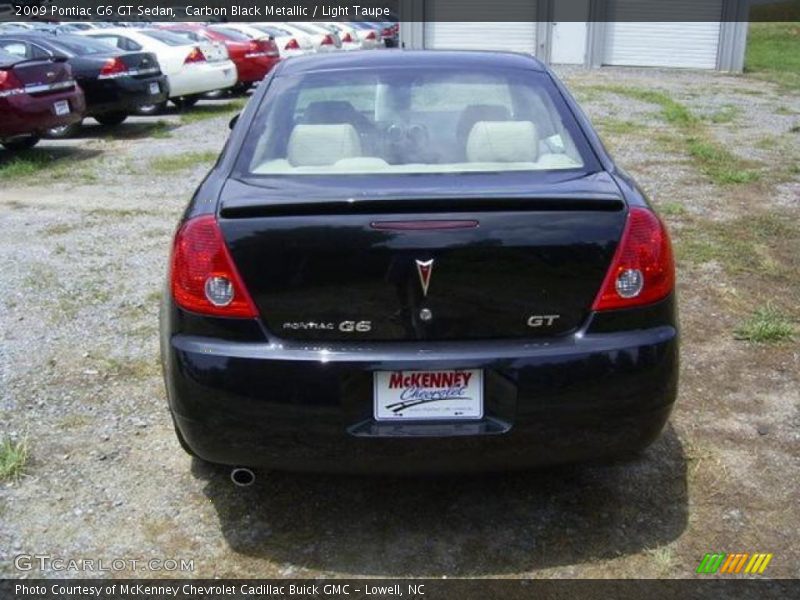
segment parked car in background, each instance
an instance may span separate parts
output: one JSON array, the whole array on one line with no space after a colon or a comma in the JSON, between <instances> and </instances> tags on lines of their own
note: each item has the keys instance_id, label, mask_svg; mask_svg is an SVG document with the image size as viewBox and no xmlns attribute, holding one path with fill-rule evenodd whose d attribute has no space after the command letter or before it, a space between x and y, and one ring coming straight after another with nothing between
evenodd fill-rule
<instances>
[{"instance_id":1,"label":"parked car in background","mask_svg":"<svg viewBox=\"0 0 800 600\"><path fill-rule=\"evenodd\" d=\"M311 22L286 22L279 25L284 28L298 35L305 35L310 39L316 52L332 52L338 50L341 46L341 41L335 33L328 30Z\"/></svg>"},{"instance_id":2,"label":"parked car in background","mask_svg":"<svg viewBox=\"0 0 800 600\"><path fill-rule=\"evenodd\" d=\"M144 105L165 102L168 92L168 86L155 54L147 52L128 52L89 37L68 34L55 36L41 33L0 34L0 48L10 53L27 58L52 57L63 57L69 62L73 75L85 94L86 106L85 115L105 125L118 125ZM48 134L54 137L66 137L74 134L80 127L80 121L51 128Z\"/></svg>"},{"instance_id":3,"label":"parked car in background","mask_svg":"<svg viewBox=\"0 0 800 600\"><path fill-rule=\"evenodd\" d=\"M20 150L33 147L50 127L67 126L81 121L85 108L84 95L74 78L66 58L46 56L31 58L9 53L0 48L0 143L8 150Z\"/></svg>"},{"instance_id":4,"label":"parked car in background","mask_svg":"<svg viewBox=\"0 0 800 600\"><path fill-rule=\"evenodd\" d=\"M236 67L229 57L224 44L215 42L190 42L184 37L158 28L137 29L125 28L82 31L81 35L93 38L115 46L123 50L151 52L156 56L162 72L166 75L169 91L169 100L181 109L194 105L204 93L233 87L237 81L237 72ZM163 109L166 104L165 100L143 106L138 112L144 114L153 114Z\"/></svg>"},{"instance_id":5,"label":"parked car in background","mask_svg":"<svg viewBox=\"0 0 800 600\"><path fill-rule=\"evenodd\" d=\"M368 23L355 21L348 24L355 30L361 41L363 49L371 49L383 45L381 37L381 30L375 26Z\"/></svg>"},{"instance_id":6,"label":"parked car in background","mask_svg":"<svg viewBox=\"0 0 800 600\"><path fill-rule=\"evenodd\" d=\"M316 22L315 24L337 34L341 42L341 49L346 51L363 49L364 45L362 40L358 34L358 30L347 23L341 22Z\"/></svg>"},{"instance_id":7,"label":"parked car in background","mask_svg":"<svg viewBox=\"0 0 800 600\"><path fill-rule=\"evenodd\" d=\"M274 39L281 57L283 59L315 52L314 45L310 37L302 32L292 31L276 23L225 23L225 27L236 29L254 39L260 39L266 36Z\"/></svg>"},{"instance_id":8,"label":"parked car in background","mask_svg":"<svg viewBox=\"0 0 800 600\"><path fill-rule=\"evenodd\" d=\"M255 39L240 31L223 25L204 25L193 23L160 24L160 28L185 37L191 42L216 42L224 44L228 52L230 58L236 66L237 72L237 83L232 90L238 93L242 93L263 79L266 74L281 60L278 48L274 40L267 37Z\"/></svg>"}]
</instances>

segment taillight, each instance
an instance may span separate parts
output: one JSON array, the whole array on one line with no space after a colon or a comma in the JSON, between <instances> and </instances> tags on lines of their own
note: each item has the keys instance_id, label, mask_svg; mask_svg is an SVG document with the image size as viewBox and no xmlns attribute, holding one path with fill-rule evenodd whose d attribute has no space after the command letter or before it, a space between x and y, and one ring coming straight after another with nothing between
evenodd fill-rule
<instances>
[{"instance_id":1,"label":"taillight","mask_svg":"<svg viewBox=\"0 0 800 600\"><path fill-rule=\"evenodd\" d=\"M192 63L205 62L206 58L202 51L198 47L194 47L187 57L184 62L184 64Z\"/></svg>"},{"instance_id":2,"label":"taillight","mask_svg":"<svg viewBox=\"0 0 800 600\"><path fill-rule=\"evenodd\" d=\"M285 50L296 50L300 49L300 47L296 39L292 38L285 46Z\"/></svg>"},{"instance_id":3,"label":"taillight","mask_svg":"<svg viewBox=\"0 0 800 600\"><path fill-rule=\"evenodd\" d=\"M382 30L382 36L385 37L391 37L393 34L393 28L391 27L387 27Z\"/></svg>"},{"instance_id":4,"label":"taillight","mask_svg":"<svg viewBox=\"0 0 800 600\"><path fill-rule=\"evenodd\" d=\"M347 34L346 32L342 38L342 42L345 43L352 43L353 41L353 39L350 33L348 32Z\"/></svg>"},{"instance_id":5,"label":"taillight","mask_svg":"<svg viewBox=\"0 0 800 600\"><path fill-rule=\"evenodd\" d=\"M7 97L24 93L25 92L23 84L19 80L13 71L9 70L0 70L0 97Z\"/></svg>"},{"instance_id":6,"label":"taillight","mask_svg":"<svg viewBox=\"0 0 800 600\"><path fill-rule=\"evenodd\" d=\"M128 68L120 58L108 58L101 68L97 79L108 79L115 78L126 75L128 71Z\"/></svg>"},{"instance_id":7,"label":"taillight","mask_svg":"<svg viewBox=\"0 0 800 600\"><path fill-rule=\"evenodd\" d=\"M671 293L674 287L674 263L670 240L666 228L654 213L644 208L635 207L630 209L621 240L599 293L594 302L592 310L599 311L619 309L649 304L659 301Z\"/></svg>"},{"instance_id":8,"label":"taillight","mask_svg":"<svg viewBox=\"0 0 800 600\"><path fill-rule=\"evenodd\" d=\"M330 34L326 34L323 38L321 42L321 45L334 45L335 43L333 38Z\"/></svg>"},{"instance_id":9,"label":"taillight","mask_svg":"<svg viewBox=\"0 0 800 600\"><path fill-rule=\"evenodd\" d=\"M170 279L172 295L178 306L191 312L214 316L246 318L255 318L258 313L236 269L214 215L205 215L188 220L176 233L171 261Z\"/></svg>"},{"instance_id":10,"label":"taillight","mask_svg":"<svg viewBox=\"0 0 800 600\"><path fill-rule=\"evenodd\" d=\"M376 39L376 35L375 31L371 31L366 35L366 39L370 40L374 40Z\"/></svg>"}]
</instances>

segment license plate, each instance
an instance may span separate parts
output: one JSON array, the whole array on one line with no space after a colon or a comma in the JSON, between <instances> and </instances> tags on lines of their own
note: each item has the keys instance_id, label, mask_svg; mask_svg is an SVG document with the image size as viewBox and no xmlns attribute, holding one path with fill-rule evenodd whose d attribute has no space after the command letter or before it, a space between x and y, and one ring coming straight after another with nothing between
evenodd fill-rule
<instances>
[{"instance_id":1,"label":"license plate","mask_svg":"<svg viewBox=\"0 0 800 600\"><path fill-rule=\"evenodd\" d=\"M54 113L58 116L62 116L66 115L70 113L70 107L68 101L64 100L60 101L54 103L53 107Z\"/></svg>"},{"instance_id":2,"label":"license plate","mask_svg":"<svg viewBox=\"0 0 800 600\"><path fill-rule=\"evenodd\" d=\"M158 95L160 92L160 88L158 83L157 82L153 82L149 84L149 91L150 95Z\"/></svg>"},{"instance_id":3,"label":"license plate","mask_svg":"<svg viewBox=\"0 0 800 600\"><path fill-rule=\"evenodd\" d=\"M430 420L479 419L483 417L483 370L456 370L418 371L383 371L374 373L374 415L376 420Z\"/></svg>"}]
</instances>

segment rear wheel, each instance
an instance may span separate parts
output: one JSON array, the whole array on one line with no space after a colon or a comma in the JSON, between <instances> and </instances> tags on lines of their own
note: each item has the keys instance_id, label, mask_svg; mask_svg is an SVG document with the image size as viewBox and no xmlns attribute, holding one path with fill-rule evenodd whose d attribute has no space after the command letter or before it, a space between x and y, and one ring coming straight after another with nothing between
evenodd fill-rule
<instances>
[{"instance_id":1,"label":"rear wheel","mask_svg":"<svg viewBox=\"0 0 800 600\"><path fill-rule=\"evenodd\" d=\"M63 139L71 137L77 133L81 129L82 121L80 121L67 125L59 126L48 129L46 133L48 138L55 139Z\"/></svg>"},{"instance_id":2,"label":"rear wheel","mask_svg":"<svg viewBox=\"0 0 800 600\"><path fill-rule=\"evenodd\" d=\"M135 112L136 114L144 116L149 116L159 114L164 111L167 105L166 101L160 103L143 105L138 107Z\"/></svg>"},{"instance_id":3,"label":"rear wheel","mask_svg":"<svg viewBox=\"0 0 800 600\"><path fill-rule=\"evenodd\" d=\"M22 136L11 138L3 139L0 143L3 147L10 151L20 151L29 149L35 146L39 142L41 138L37 136L31 135L29 136Z\"/></svg>"},{"instance_id":4,"label":"rear wheel","mask_svg":"<svg viewBox=\"0 0 800 600\"><path fill-rule=\"evenodd\" d=\"M102 115L98 115L94 117L96 121L103 125L108 126L113 126L118 125L125 121L128 117L128 113L122 112L114 112L110 113L106 113Z\"/></svg>"},{"instance_id":5,"label":"rear wheel","mask_svg":"<svg viewBox=\"0 0 800 600\"><path fill-rule=\"evenodd\" d=\"M172 98L171 100L179 110L187 109L192 107L199 101L200 97L198 96L182 96L180 97Z\"/></svg>"},{"instance_id":6,"label":"rear wheel","mask_svg":"<svg viewBox=\"0 0 800 600\"><path fill-rule=\"evenodd\" d=\"M233 95L242 95L246 94L248 90L250 90L253 85L251 82L246 82L242 83L238 83L230 90Z\"/></svg>"}]
</instances>

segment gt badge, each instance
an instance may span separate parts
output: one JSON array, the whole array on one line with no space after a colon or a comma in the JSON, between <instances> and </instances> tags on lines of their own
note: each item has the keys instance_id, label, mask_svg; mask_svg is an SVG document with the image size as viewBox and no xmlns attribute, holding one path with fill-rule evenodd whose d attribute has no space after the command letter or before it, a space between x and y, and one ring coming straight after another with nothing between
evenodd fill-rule
<instances>
[{"instance_id":1,"label":"gt badge","mask_svg":"<svg viewBox=\"0 0 800 600\"><path fill-rule=\"evenodd\" d=\"M427 261L416 260L416 265L422 289L423 293L423 296L427 296L434 260L431 259Z\"/></svg>"}]
</instances>

